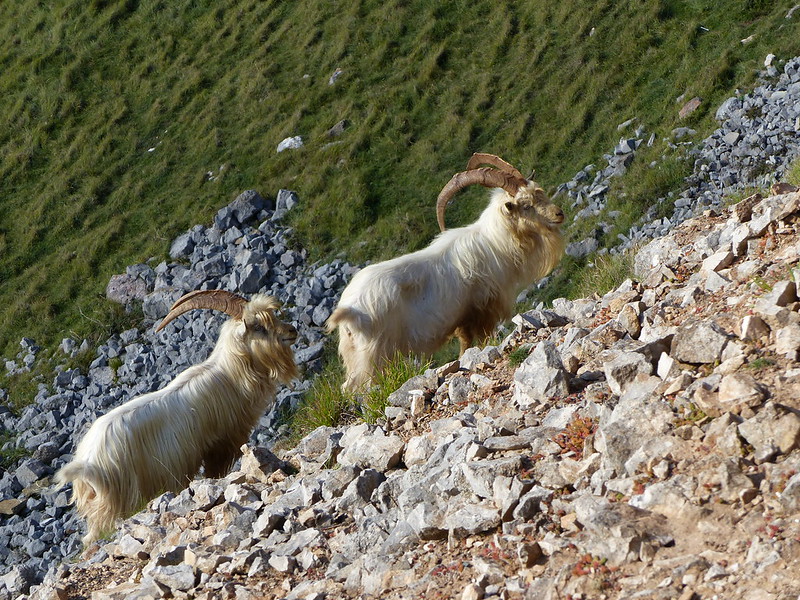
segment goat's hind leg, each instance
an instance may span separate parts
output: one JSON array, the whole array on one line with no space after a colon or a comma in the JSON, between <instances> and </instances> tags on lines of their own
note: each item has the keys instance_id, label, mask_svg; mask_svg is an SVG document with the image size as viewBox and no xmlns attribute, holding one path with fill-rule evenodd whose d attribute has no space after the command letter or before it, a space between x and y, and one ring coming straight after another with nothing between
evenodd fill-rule
<instances>
[{"instance_id":1,"label":"goat's hind leg","mask_svg":"<svg viewBox=\"0 0 800 600\"><path fill-rule=\"evenodd\" d=\"M459 357L471 346L473 338L469 331L467 327L457 327L454 333L456 337L459 341L460 346L459 353Z\"/></svg>"}]
</instances>

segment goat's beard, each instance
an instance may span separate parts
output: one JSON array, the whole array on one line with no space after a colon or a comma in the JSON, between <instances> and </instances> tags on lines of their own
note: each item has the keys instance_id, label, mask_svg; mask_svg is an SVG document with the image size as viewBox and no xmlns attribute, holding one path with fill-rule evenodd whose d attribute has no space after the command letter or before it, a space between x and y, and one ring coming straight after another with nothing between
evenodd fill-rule
<instances>
[{"instance_id":1,"label":"goat's beard","mask_svg":"<svg viewBox=\"0 0 800 600\"><path fill-rule=\"evenodd\" d=\"M250 355L254 372L265 375L274 382L286 384L298 376L298 370L291 347L286 343L272 339L269 343L261 341L253 345Z\"/></svg>"}]
</instances>

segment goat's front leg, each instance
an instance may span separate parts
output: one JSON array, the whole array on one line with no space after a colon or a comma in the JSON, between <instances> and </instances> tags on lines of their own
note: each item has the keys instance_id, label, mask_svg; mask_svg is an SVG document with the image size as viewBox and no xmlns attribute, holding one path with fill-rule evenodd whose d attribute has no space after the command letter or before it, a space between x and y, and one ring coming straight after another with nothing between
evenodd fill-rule
<instances>
[{"instance_id":1,"label":"goat's front leg","mask_svg":"<svg viewBox=\"0 0 800 600\"><path fill-rule=\"evenodd\" d=\"M203 459L203 463L206 477L213 478L220 478L226 475L235 461L240 455L240 450L241 444L228 440L217 442L207 451Z\"/></svg>"}]
</instances>

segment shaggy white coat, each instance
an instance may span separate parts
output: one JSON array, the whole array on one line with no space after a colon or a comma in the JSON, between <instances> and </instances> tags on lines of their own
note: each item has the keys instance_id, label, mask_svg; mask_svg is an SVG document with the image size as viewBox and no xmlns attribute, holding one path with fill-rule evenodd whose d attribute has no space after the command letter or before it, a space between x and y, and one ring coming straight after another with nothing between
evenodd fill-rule
<instances>
[{"instance_id":1,"label":"shaggy white coat","mask_svg":"<svg viewBox=\"0 0 800 600\"><path fill-rule=\"evenodd\" d=\"M510 317L519 291L549 273L559 261L563 252L563 242L558 226L564 215L534 183L530 182L512 197L500 189L493 190L490 203L476 222L469 226L443 231L427 248L367 267L357 273L343 292L339 304L327 322L329 332L339 326L339 352L346 369L345 390L355 390L369 382L373 374L398 353L431 354L455 334L460 340L462 353L474 339L489 336L497 323Z\"/></svg>"},{"instance_id":2,"label":"shaggy white coat","mask_svg":"<svg viewBox=\"0 0 800 600\"><path fill-rule=\"evenodd\" d=\"M93 424L79 444L73 460L57 473L57 481L63 484L73 482L73 497L78 513L87 520L87 544L112 528L116 519L142 508L148 500L168 490L178 492L187 486L203 464L207 477L221 477L226 473L248 439L259 418L274 401L278 383L291 381L297 371L290 345L296 336L295 329L274 317L278 303L271 297L256 296L246 305L242 321L230 320L223 325L218 342L207 360L184 371L163 389L133 399L102 416Z\"/></svg>"}]
</instances>

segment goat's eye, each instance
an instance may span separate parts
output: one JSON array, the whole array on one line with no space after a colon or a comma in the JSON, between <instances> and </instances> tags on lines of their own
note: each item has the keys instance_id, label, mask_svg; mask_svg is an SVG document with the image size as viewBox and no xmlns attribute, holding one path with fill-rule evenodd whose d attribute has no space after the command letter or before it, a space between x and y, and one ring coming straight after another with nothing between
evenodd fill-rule
<instances>
[{"instance_id":1,"label":"goat's eye","mask_svg":"<svg viewBox=\"0 0 800 600\"><path fill-rule=\"evenodd\" d=\"M247 327L251 332L266 333L266 330L264 326L259 322L250 323Z\"/></svg>"}]
</instances>

